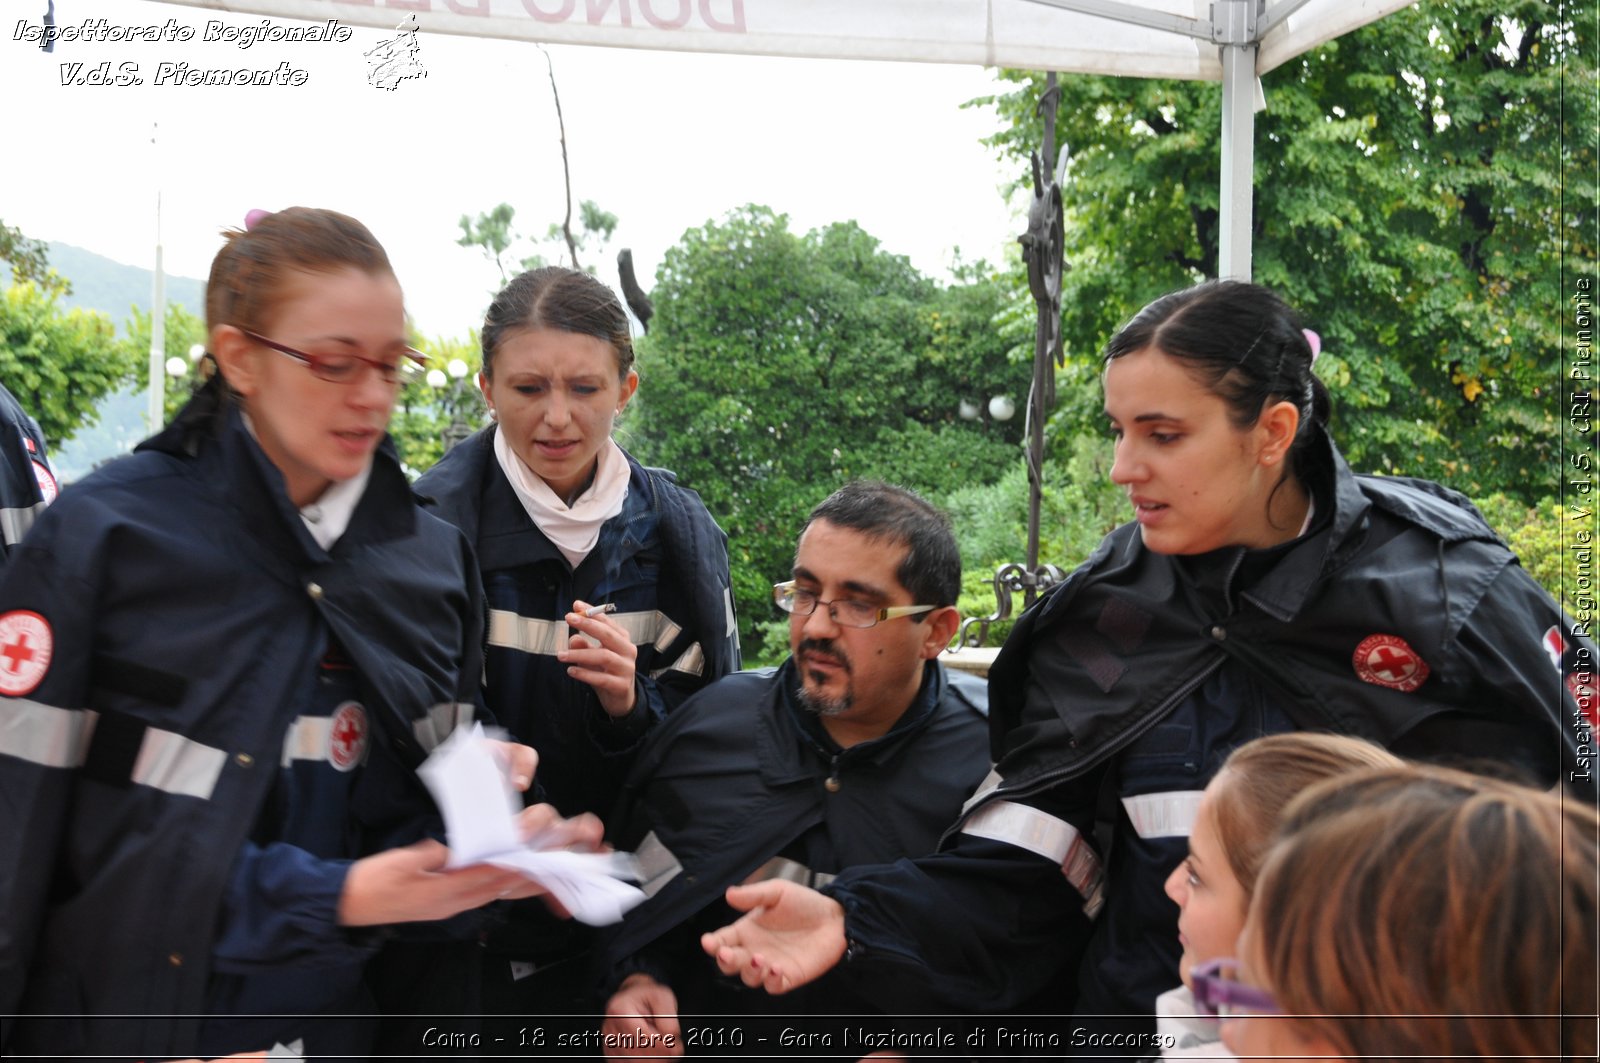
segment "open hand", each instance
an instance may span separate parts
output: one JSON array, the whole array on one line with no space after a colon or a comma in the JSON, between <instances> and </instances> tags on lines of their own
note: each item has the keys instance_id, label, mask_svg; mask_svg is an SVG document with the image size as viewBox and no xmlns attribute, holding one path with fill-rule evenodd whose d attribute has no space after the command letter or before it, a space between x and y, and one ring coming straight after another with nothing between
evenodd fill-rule
<instances>
[{"instance_id":1,"label":"open hand","mask_svg":"<svg viewBox=\"0 0 1600 1063\"><path fill-rule=\"evenodd\" d=\"M731 908L748 913L734 923L702 936L702 946L724 974L738 974L746 986L759 987L776 996L812 982L837 964L846 950L843 907L830 897L794 883L777 879L746 886L729 887L725 897Z\"/></svg>"}]
</instances>

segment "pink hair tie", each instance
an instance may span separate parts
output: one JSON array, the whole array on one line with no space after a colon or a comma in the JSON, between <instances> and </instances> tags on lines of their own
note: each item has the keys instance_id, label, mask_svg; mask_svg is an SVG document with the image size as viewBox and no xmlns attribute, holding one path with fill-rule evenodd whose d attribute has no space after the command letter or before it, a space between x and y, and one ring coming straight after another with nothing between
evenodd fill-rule
<instances>
[{"instance_id":1,"label":"pink hair tie","mask_svg":"<svg viewBox=\"0 0 1600 1063\"><path fill-rule=\"evenodd\" d=\"M258 208L254 208L247 212L244 219L244 224L247 231L251 230L264 219L270 216L271 212Z\"/></svg>"},{"instance_id":2,"label":"pink hair tie","mask_svg":"<svg viewBox=\"0 0 1600 1063\"><path fill-rule=\"evenodd\" d=\"M1302 330L1303 335L1311 350L1311 361L1313 365L1320 354L1322 346L1320 336L1314 331L1308 328Z\"/></svg>"}]
</instances>

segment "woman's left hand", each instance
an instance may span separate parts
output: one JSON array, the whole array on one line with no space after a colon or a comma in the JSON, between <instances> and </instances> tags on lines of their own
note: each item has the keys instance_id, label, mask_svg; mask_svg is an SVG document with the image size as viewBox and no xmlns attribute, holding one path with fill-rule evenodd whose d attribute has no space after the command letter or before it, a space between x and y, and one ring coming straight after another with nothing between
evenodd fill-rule
<instances>
[{"instance_id":1,"label":"woman's left hand","mask_svg":"<svg viewBox=\"0 0 1600 1063\"><path fill-rule=\"evenodd\" d=\"M603 710L613 718L622 718L632 712L636 702L635 668L637 651L628 633L605 614L589 617L584 612L591 607L580 599L566 616L566 623L575 632L566 649L558 654L558 659L567 664L569 675L593 688Z\"/></svg>"}]
</instances>

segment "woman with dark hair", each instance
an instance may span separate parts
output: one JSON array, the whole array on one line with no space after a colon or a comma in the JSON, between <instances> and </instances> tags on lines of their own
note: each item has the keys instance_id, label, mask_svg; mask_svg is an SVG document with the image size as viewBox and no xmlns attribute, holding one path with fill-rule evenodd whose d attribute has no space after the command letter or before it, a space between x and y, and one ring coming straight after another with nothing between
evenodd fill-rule
<instances>
[{"instance_id":1,"label":"woman with dark hair","mask_svg":"<svg viewBox=\"0 0 1600 1063\"><path fill-rule=\"evenodd\" d=\"M1291 804L1264 865L1234 960L1212 965L1196 990L1224 1015L1221 1037L1240 1059L1388 1061L1435 1059L1592 1061L1597 1057L1595 936L1600 932L1600 897L1596 879L1600 818L1588 803L1436 767L1379 770L1318 786Z\"/></svg>"},{"instance_id":2,"label":"woman with dark hair","mask_svg":"<svg viewBox=\"0 0 1600 1063\"><path fill-rule=\"evenodd\" d=\"M897 978L926 977L957 1009L988 1010L1023 1000L1057 970L1077 971L1075 996L1052 1005L1081 1015L1080 1055L1158 1048L1150 1018L1155 996L1178 980L1175 910L1161 886L1181 858L1202 790L1231 749L1263 734L1315 729L1361 736L1407 758L1493 763L1548 785L1567 782L1593 792L1572 736L1582 709L1563 680L1593 666L1595 645L1530 578L1466 498L1435 484L1407 478L1354 476L1327 432L1328 398L1311 370L1320 343L1277 296L1260 286L1222 281L1167 295L1142 310L1107 346L1103 380L1106 418L1116 442L1111 478L1127 490L1135 520L1109 534L1089 559L1018 622L990 673L991 731L997 766L935 857L842 875L822 896L773 883L734 892L734 906L757 911L706 940L725 970L781 991L850 954L865 986L891 966Z\"/></svg>"},{"instance_id":3,"label":"woman with dark hair","mask_svg":"<svg viewBox=\"0 0 1600 1063\"><path fill-rule=\"evenodd\" d=\"M654 723L702 686L739 667L725 537L694 492L678 485L671 473L638 465L612 438L614 422L634 395L639 383L626 313L613 291L585 272L547 266L518 276L492 302L482 332L481 389L495 423L458 446L417 482L417 491L474 541L490 610L484 697L499 721L541 754L539 781L546 798L565 814L609 814L640 741ZM493 1012L599 1010L584 977L586 930L554 920L538 905L521 905L487 944L483 1006Z\"/></svg>"},{"instance_id":4,"label":"woman with dark hair","mask_svg":"<svg viewBox=\"0 0 1600 1063\"><path fill-rule=\"evenodd\" d=\"M481 606L468 545L457 529L419 511L385 430L410 350L401 291L383 249L360 222L332 211L295 208L251 215L244 230L227 232L206 287L209 349L218 370L165 430L84 480L42 515L0 578L0 994L6 1053L127 1058L221 1055L299 1042L309 1057L365 1055L372 1031L364 968L393 924L442 920L503 897L530 897L535 889L516 873L483 865L448 871L435 809L414 770L431 749L472 714L481 668ZM554 820L547 805L524 816L530 828ZM598 823L584 821L578 831L598 843ZM524 786L534 757L521 749Z\"/></svg>"}]
</instances>

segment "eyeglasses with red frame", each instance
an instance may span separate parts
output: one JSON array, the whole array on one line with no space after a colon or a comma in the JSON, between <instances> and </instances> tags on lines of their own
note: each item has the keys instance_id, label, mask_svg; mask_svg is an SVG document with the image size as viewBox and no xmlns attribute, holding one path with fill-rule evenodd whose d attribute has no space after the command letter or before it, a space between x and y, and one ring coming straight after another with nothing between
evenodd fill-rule
<instances>
[{"instance_id":1,"label":"eyeglasses with red frame","mask_svg":"<svg viewBox=\"0 0 1600 1063\"><path fill-rule=\"evenodd\" d=\"M303 362L316 378L336 384L350 384L355 382L363 365L373 367L384 384L395 385L401 382L403 373L413 368L404 361L389 363L353 354L325 355L313 355L288 346L248 330L240 329L241 333L251 340L282 354ZM407 347L403 356L418 368L425 367L427 358L420 351Z\"/></svg>"},{"instance_id":2,"label":"eyeglasses with red frame","mask_svg":"<svg viewBox=\"0 0 1600 1063\"><path fill-rule=\"evenodd\" d=\"M1230 958L1218 958L1196 966L1191 971L1192 994L1197 1012L1208 1017L1228 1018L1246 1014L1281 1014L1281 1010L1274 997L1265 990L1244 984L1238 980L1238 960Z\"/></svg>"}]
</instances>

